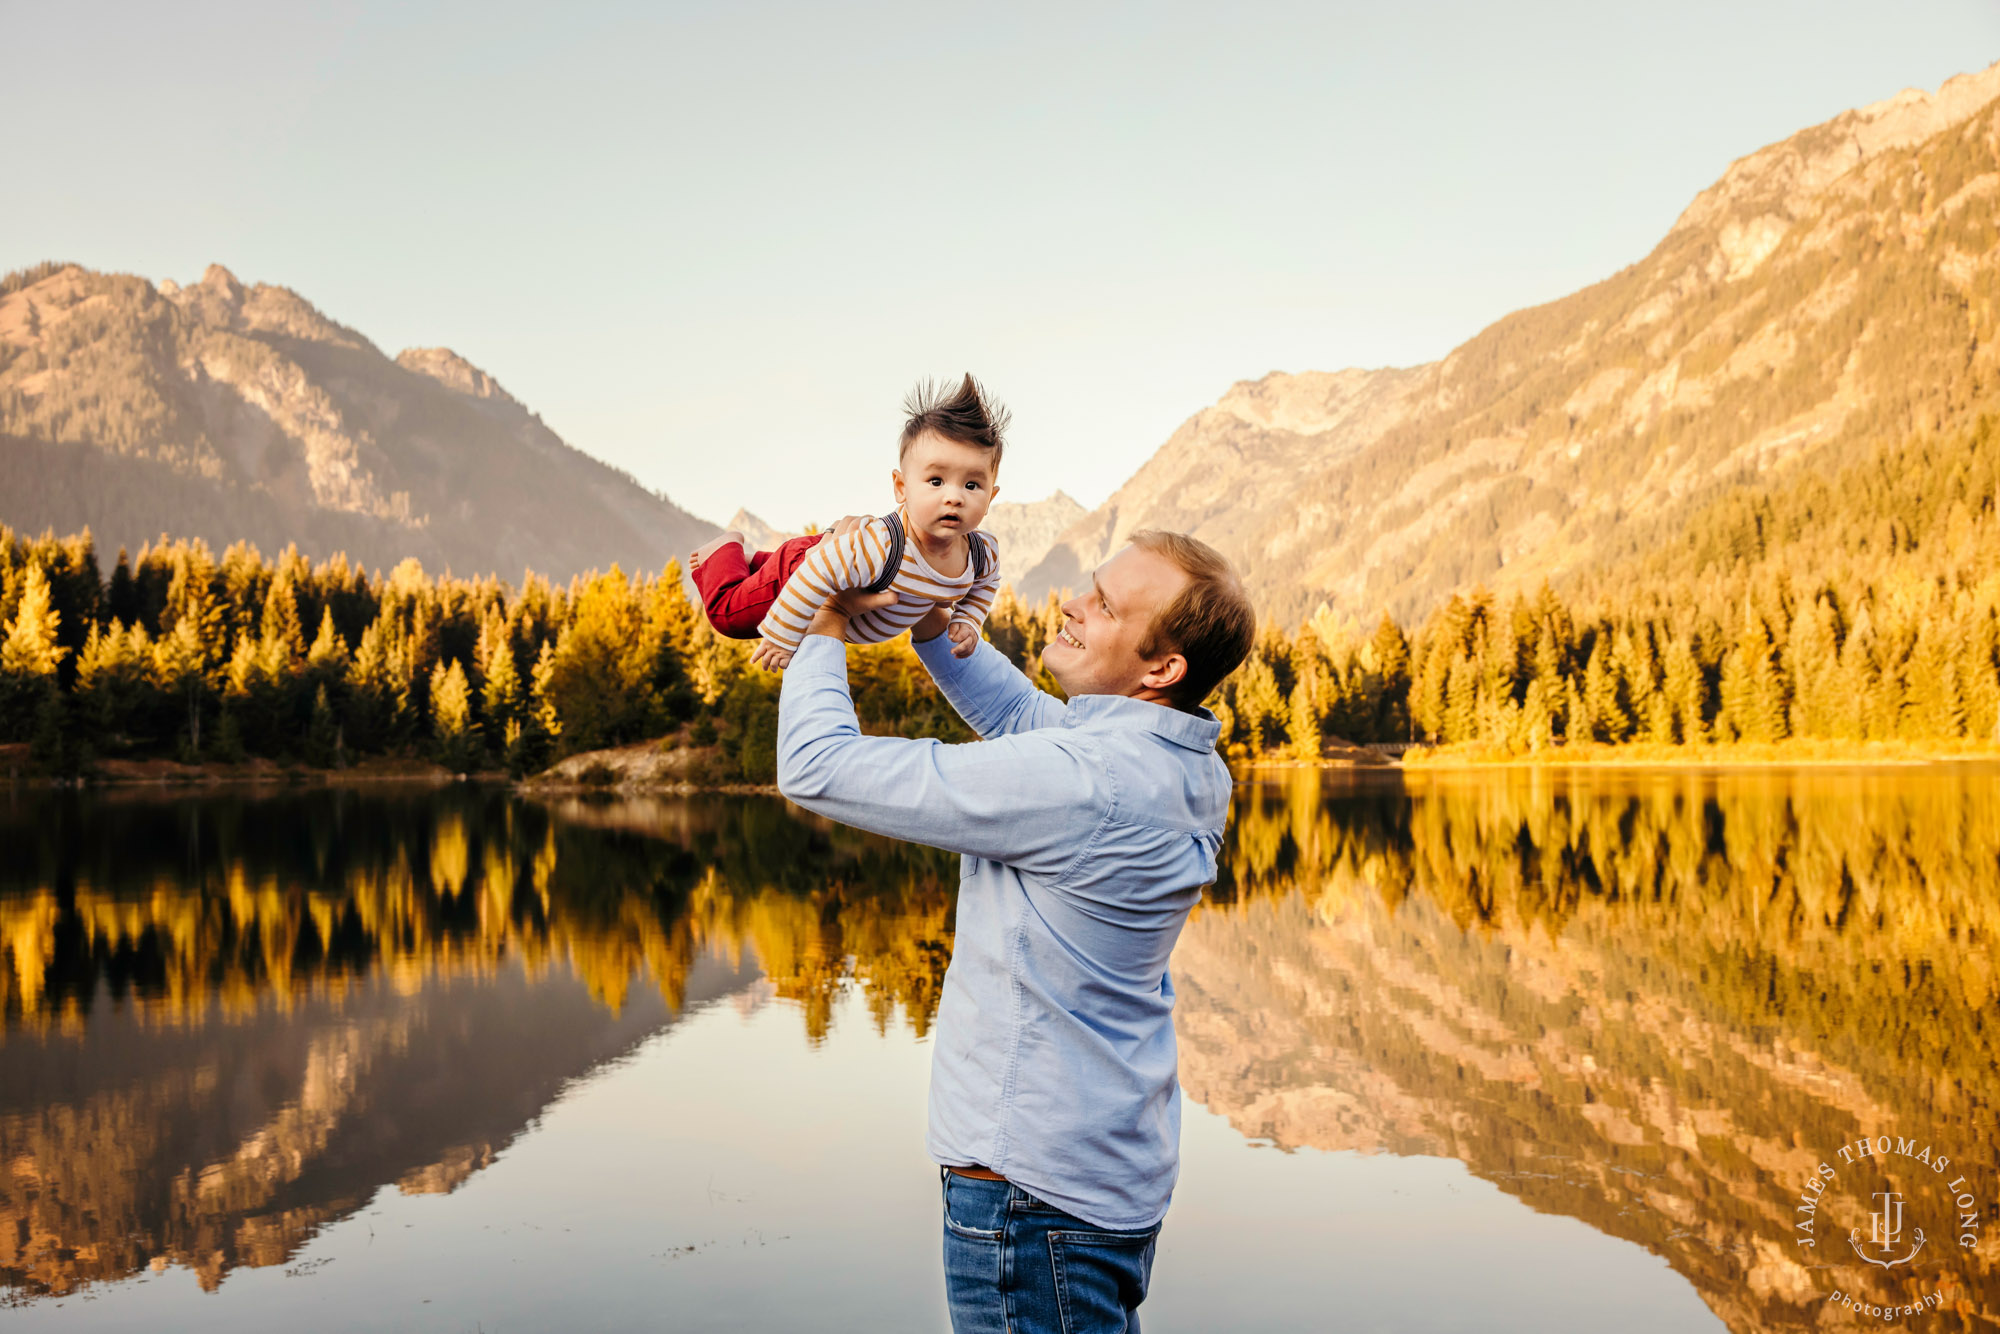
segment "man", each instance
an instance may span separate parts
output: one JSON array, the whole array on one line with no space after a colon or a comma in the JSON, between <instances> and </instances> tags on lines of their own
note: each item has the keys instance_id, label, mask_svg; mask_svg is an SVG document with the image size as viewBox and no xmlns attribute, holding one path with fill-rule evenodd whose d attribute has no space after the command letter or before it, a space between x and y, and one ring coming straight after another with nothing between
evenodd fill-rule
<instances>
[{"instance_id":1,"label":"man","mask_svg":"<svg viewBox=\"0 0 2000 1334\"><path fill-rule=\"evenodd\" d=\"M785 676L779 718L779 789L798 804L853 826L963 853L954 956L946 976L936 1028L927 1149L943 1169L946 1294L957 1333L1136 1330L1158 1231L1178 1172L1179 1105L1168 959L1188 912L1215 874L1232 782L1215 746L1220 724L1200 704L1250 650L1255 621L1237 576L1211 547L1180 534L1144 531L1094 573L1092 590L1063 604L1064 627L1041 657L1070 702L1043 694L990 643L955 659L936 611L912 629L917 652L949 701L983 740L965 745L860 735L845 678L844 621L888 594L827 606L813 621Z\"/></svg>"}]
</instances>

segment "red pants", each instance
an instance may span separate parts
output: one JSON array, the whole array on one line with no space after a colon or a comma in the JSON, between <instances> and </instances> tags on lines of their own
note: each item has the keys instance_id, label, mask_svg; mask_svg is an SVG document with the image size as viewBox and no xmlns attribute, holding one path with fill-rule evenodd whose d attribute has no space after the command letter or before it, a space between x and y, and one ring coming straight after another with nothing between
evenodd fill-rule
<instances>
[{"instance_id":1,"label":"red pants","mask_svg":"<svg viewBox=\"0 0 2000 1334\"><path fill-rule=\"evenodd\" d=\"M742 545L727 543L703 562L692 574L712 627L725 636L740 639L759 639L758 628L785 583L824 534L811 534L786 540L773 552L757 552L746 561Z\"/></svg>"}]
</instances>

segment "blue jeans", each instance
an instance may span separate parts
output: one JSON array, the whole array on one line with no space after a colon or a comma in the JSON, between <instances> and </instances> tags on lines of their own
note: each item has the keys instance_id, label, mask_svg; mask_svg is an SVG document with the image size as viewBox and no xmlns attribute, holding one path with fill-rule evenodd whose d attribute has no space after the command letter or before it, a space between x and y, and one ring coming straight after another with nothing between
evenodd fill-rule
<instances>
[{"instance_id":1,"label":"blue jeans","mask_svg":"<svg viewBox=\"0 0 2000 1334\"><path fill-rule=\"evenodd\" d=\"M1159 1225L1139 1231L1114 1231L1097 1227L1049 1205L1010 1183L970 1178L946 1172L943 1176L943 1253L947 1300L955 1334L1139 1334L1138 1308L1146 1295Z\"/></svg>"}]
</instances>

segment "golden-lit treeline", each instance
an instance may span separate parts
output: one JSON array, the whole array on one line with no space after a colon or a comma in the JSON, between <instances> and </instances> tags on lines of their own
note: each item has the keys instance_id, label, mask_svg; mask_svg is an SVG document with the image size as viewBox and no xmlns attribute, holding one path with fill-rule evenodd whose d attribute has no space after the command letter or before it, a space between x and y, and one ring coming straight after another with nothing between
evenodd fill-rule
<instances>
[{"instance_id":1,"label":"golden-lit treeline","mask_svg":"<svg viewBox=\"0 0 2000 1334\"><path fill-rule=\"evenodd\" d=\"M635 980L651 982L678 1008L690 967L703 953L751 954L782 994L802 1001L812 1036L823 1034L832 998L849 976L863 985L880 1024L902 1009L920 1031L929 1023L949 947L950 859L787 813L777 801L675 802L664 821L643 830L596 828L497 793L382 797L329 792L240 802L72 803L53 796L24 801L4 823L9 847L24 854L0 870L0 1000L10 1029L77 1028L100 988L163 1023L254 1013L261 1006L338 993L355 979L379 973L412 991L433 976L488 975L502 966L574 968L605 1005L619 1007Z\"/></svg>"},{"instance_id":2,"label":"golden-lit treeline","mask_svg":"<svg viewBox=\"0 0 2000 1334\"><path fill-rule=\"evenodd\" d=\"M1704 747L1715 743L1896 742L1925 745L2000 742L2000 432L1988 416L1956 435L1883 448L1835 474L1804 473L1781 485L1746 484L1731 491L1611 565L1581 572L1561 586L1499 596L1480 587L1461 589L1407 630L1386 617L1371 626L1322 610L1291 634L1267 625L1249 662L1217 693L1225 746L1239 754L1317 758L1327 740L1466 744L1513 755L1581 743Z\"/></svg>"},{"instance_id":3,"label":"golden-lit treeline","mask_svg":"<svg viewBox=\"0 0 2000 1334\"><path fill-rule=\"evenodd\" d=\"M2000 433L1984 416L1957 434L1886 446L1838 471L1741 485L1626 551L1616 561L1529 592L1463 587L1407 628L1385 615L1371 624L1323 607L1297 628L1265 623L1250 657L1212 698L1230 756L1318 759L1330 741L1464 744L1516 755L1571 745L1890 742L1952 747L2000 743ZM529 572L519 584L428 575L412 560L381 577L338 557L314 565L291 548L272 560L241 544L216 557L200 542L165 540L119 560L106 580L88 533L27 539L0 527L0 741L29 741L37 764L77 772L101 755L264 756L329 766L359 755L425 753L459 770L501 763L519 774L566 753L670 734L721 746L705 779L770 781L777 678L748 668L748 644L718 637L686 593L678 564L636 579L615 568L558 587ZM872 731L967 738L903 642L849 652L857 711ZM1038 653L1062 623L1057 594L1034 606L1004 590L986 624L990 640L1053 692Z\"/></svg>"},{"instance_id":4,"label":"golden-lit treeline","mask_svg":"<svg viewBox=\"0 0 2000 1334\"><path fill-rule=\"evenodd\" d=\"M215 556L203 542L163 538L132 556L121 550L107 579L89 533L27 538L0 525L0 742L29 742L35 763L55 772L86 771L97 758L147 756L236 761L252 755L327 767L375 754L424 754L460 771L497 766L522 774L566 754L687 731L698 744L721 743L707 779L770 782L778 678L749 666L750 643L719 636L687 593L677 561L651 576L595 571L560 587L530 571L517 587L496 578L433 576L409 559L382 576L338 556L313 564L292 547L270 560L246 543ZM856 709L875 730L968 736L905 646L859 646L850 653Z\"/></svg>"},{"instance_id":5,"label":"golden-lit treeline","mask_svg":"<svg viewBox=\"0 0 2000 1334\"><path fill-rule=\"evenodd\" d=\"M1184 1079L1191 1094L1250 1134L1288 1145L1451 1156L1533 1204L1647 1246L1687 1276L1732 1330L1823 1328L1824 1282L1886 1303L1906 1289L1847 1254L1846 1228L1868 1229L1868 1186L1853 1170L1823 1223L1819 1256L1793 1245L1800 1185L1815 1164L1864 1134L1917 1136L1975 1180L1983 1240L1967 1256L1954 1243L1958 1220L1928 1169L1897 1170L1936 1247L1921 1282L1951 1289L1938 1328L1977 1329L2000 1313L1993 1187L2000 1178L2000 1057L1992 1027L1994 929L2000 916L2000 794L1989 772L1681 774L1639 778L1599 772L1339 777L1296 771L1239 791L1218 901L1191 921L1175 960Z\"/></svg>"}]
</instances>

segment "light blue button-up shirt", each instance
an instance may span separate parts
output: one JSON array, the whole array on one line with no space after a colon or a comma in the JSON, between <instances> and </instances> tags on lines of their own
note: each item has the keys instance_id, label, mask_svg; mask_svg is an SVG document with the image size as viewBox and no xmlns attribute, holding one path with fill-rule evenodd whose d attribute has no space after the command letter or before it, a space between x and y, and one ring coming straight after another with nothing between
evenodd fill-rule
<instances>
[{"instance_id":1,"label":"light blue button-up shirt","mask_svg":"<svg viewBox=\"0 0 2000 1334\"><path fill-rule=\"evenodd\" d=\"M956 710L984 739L966 744L861 735L849 696L842 643L811 635L786 669L779 716L778 772L780 791L803 807L860 828L963 854L954 955L945 978L935 1033L927 1149L938 1164L987 1166L1051 1204L1103 1228L1147 1228L1164 1217L1177 1175L1180 1119L1169 956L1201 888L1213 881L1231 792L1230 774L1215 750L1217 720L1126 697L1087 694L1065 704L1040 691L990 643L961 661L942 635L916 647L920 657Z\"/></svg>"}]
</instances>

